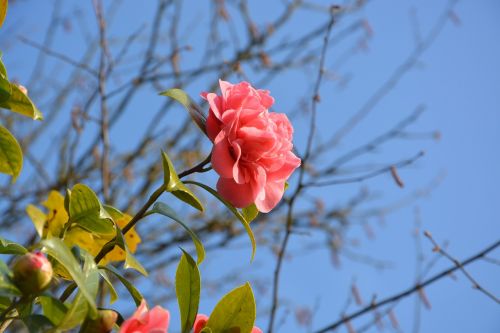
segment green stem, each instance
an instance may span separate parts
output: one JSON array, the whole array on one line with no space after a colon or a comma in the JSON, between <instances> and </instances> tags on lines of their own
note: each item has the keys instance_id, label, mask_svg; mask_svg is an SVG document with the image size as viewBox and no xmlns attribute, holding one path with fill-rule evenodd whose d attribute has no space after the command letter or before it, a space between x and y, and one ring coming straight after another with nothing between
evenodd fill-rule
<instances>
[{"instance_id":1,"label":"green stem","mask_svg":"<svg viewBox=\"0 0 500 333\"><path fill-rule=\"evenodd\" d=\"M161 195L165 190L165 186L164 184L157 188L153 193L148 200L122 230L122 233L125 234L132 228L136 225L136 223L144 217L147 211ZM116 237L107 242L95 258L95 262L98 264L104 257L108 253L113 250L116 244Z\"/></svg>"},{"instance_id":2,"label":"green stem","mask_svg":"<svg viewBox=\"0 0 500 333\"><path fill-rule=\"evenodd\" d=\"M59 299L61 302L65 302L72 293L77 287L76 283L72 282L64 291L60 297Z\"/></svg>"},{"instance_id":3,"label":"green stem","mask_svg":"<svg viewBox=\"0 0 500 333\"><path fill-rule=\"evenodd\" d=\"M166 185L162 184L159 188L155 190L148 200L122 230L122 233L125 234L129 231L143 218L148 215L147 213L148 209L152 206L166 189ZM198 172L205 172L211 169L204 168L211 160L211 153L204 160L194 167L183 172L178 175L180 179L188 175ZM116 244L116 237L107 242L95 258L95 262L98 264L104 257L108 253L113 250Z\"/></svg>"},{"instance_id":4,"label":"green stem","mask_svg":"<svg viewBox=\"0 0 500 333\"><path fill-rule=\"evenodd\" d=\"M11 320L8 318L6 318L9 313L16 308L16 306L24 301L25 299L26 298L22 297L17 300L15 298L10 305L0 314L0 328L5 329L8 325L4 328L3 326L7 323L8 320Z\"/></svg>"}]
</instances>

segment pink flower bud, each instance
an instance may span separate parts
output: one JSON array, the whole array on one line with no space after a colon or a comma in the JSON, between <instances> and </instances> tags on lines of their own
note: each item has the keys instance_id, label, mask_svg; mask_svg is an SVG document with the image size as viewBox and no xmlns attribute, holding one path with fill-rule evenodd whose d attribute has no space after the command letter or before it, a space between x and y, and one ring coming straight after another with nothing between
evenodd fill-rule
<instances>
[{"instance_id":1,"label":"pink flower bud","mask_svg":"<svg viewBox=\"0 0 500 333\"><path fill-rule=\"evenodd\" d=\"M16 259L13 266L13 281L14 283L24 295L39 293L49 286L53 275L52 266L46 257L41 252L36 252L34 253L28 253Z\"/></svg>"},{"instance_id":2,"label":"pink flower bud","mask_svg":"<svg viewBox=\"0 0 500 333\"><path fill-rule=\"evenodd\" d=\"M113 327L116 322L118 315L115 311L111 310L99 310L97 318L93 319L87 318L80 329L80 333L108 333L112 331Z\"/></svg>"},{"instance_id":3,"label":"pink flower bud","mask_svg":"<svg viewBox=\"0 0 500 333\"><path fill-rule=\"evenodd\" d=\"M193 333L201 333L201 332L206 325L209 319L210 318L206 315L202 314L198 314L195 320L193 327ZM255 326L252 329L251 333L263 333L261 329Z\"/></svg>"},{"instance_id":4,"label":"pink flower bud","mask_svg":"<svg viewBox=\"0 0 500 333\"><path fill-rule=\"evenodd\" d=\"M28 91L26 87L22 85L18 84L18 86L19 90L25 94L26 95L28 95Z\"/></svg>"}]
</instances>

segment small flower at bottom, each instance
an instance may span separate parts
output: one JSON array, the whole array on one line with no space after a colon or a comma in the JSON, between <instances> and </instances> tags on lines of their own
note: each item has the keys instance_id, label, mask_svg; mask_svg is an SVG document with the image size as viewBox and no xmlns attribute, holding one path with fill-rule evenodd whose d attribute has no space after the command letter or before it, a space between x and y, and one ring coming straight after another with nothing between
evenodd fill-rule
<instances>
[{"instance_id":1,"label":"small flower at bottom","mask_svg":"<svg viewBox=\"0 0 500 333\"><path fill-rule=\"evenodd\" d=\"M42 291L48 287L52 279L53 273L52 265L44 255L40 252L33 253L27 253L19 257L14 261L13 268L13 281L14 283L24 295L36 294Z\"/></svg>"},{"instance_id":2,"label":"small flower at bottom","mask_svg":"<svg viewBox=\"0 0 500 333\"><path fill-rule=\"evenodd\" d=\"M144 298L134 314L122 324L119 333L167 333L169 324L170 315L168 311L159 306L156 306L152 309L148 311L146 302Z\"/></svg>"},{"instance_id":3,"label":"small flower at bottom","mask_svg":"<svg viewBox=\"0 0 500 333\"><path fill-rule=\"evenodd\" d=\"M195 321L193 328L193 333L200 333L207 323L209 318L207 315L202 314L198 314ZM252 329L251 333L263 333L262 330L255 326Z\"/></svg>"},{"instance_id":4,"label":"small flower at bottom","mask_svg":"<svg viewBox=\"0 0 500 333\"><path fill-rule=\"evenodd\" d=\"M115 324L117 320L118 316L117 312L107 309L99 310L96 318L92 319L91 318L87 318L80 329L79 333L108 333L112 331Z\"/></svg>"}]
</instances>

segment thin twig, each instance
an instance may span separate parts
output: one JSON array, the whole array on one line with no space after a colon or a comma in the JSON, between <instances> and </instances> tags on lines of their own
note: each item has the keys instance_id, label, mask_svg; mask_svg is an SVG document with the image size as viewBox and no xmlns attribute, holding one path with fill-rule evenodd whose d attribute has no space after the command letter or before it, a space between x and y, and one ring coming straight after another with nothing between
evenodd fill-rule
<instances>
[{"instance_id":1,"label":"thin twig","mask_svg":"<svg viewBox=\"0 0 500 333\"><path fill-rule=\"evenodd\" d=\"M109 118L106 97L106 60L109 56L108 44L106 37L106 23L103 12L101 0L93 0L93 4L96 16L98 22L101 50L98 81L98 90L99 92L101 109L100 132L102 143L101 170L101 174L103 193L105 200L109 202L110 170L109 165L109 152L110 148L109 135Z\"/></svg>"},{"instance_id":2,"label":"thin twig","mask_svg":"<svg viewBox=\"0 0 500 333\"><path fill-rule=\"evenodd\" d=\"M392 303L404 298L437 281L448 276L455 271L467 265L480 259L500 246L500 240L499 240L472 256L463 261L457 265L456 264L438 273L426 280L420 283L406 289L394 295L388 297L378 302L369 305L349 315L344 317L337 321L319 330L315 331L315 333L322 333L334 330L335 329L346 322L354 319L372 311L376 308Z\"/></svg>"},{"instance_id":3,"label":"thin twig","mask_svg":"<svg viewBox=\"0 0 500 333\"><path fill-rule=\"evenodd\" d=\"M317 104L320 100L319 91L323 77L324 71L324 64L326 56L330 34L335 22L335 16L332 11L326 31L320 60L318 74L312 97L311 98L311 117L309 129L309 133L307 141L306 150L302 159L299 174L298 185L288 203L287 221L286 226L285 235L279 249L273 278L272 301L268 326L268 333L272 333L274 328L274 323L279 300L278 298L279 286L279 282L282 264L291 232L293 221L293 206L296 199L303 188L303 180L304 178L306 165L310 156L316 125L316 112Z\"/></svg>"},{"instance_id":4,"label":"thin twig","mask_svg":"<svg viewBox=\"0 0 500 333\"><path fill-rule=\"evenodd\" d=\"M465 269L462 263L452 256L439 245L433 238L430 232L426 231L425 230L424 234L432 243L434 246L433 251L439 253L448 259L455 264L455 265L465 276L472 284L473 288L481 292L494 301L498 304L500 304L500 299L492 293L480 285L475 278L473 278L471 274Z\"/></svg>"},{"instance_id":5,"label":"thin twig","mask_svg":"<svg viewBox=\"0 0 500 333\"><path fill-rule=\"evenodd\" d=\"M360 176L347 178L337 179L326 181L313 181L305 184L305 186L312 187L320 187L360 182L380 175L391 171L392 168L399 168L407 166L412 164L424 155L424 152L420 152L414 156L410 158L370 172L366 174Z\"/></svg>"}]
</instances>

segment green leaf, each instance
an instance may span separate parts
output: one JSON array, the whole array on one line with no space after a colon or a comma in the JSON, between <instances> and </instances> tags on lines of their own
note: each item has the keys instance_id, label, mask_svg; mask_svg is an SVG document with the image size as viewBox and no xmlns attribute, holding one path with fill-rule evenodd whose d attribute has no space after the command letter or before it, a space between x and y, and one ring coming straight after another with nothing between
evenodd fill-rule
<instances>
[{"instance_id":1,"label":"green leaf","mask_svg":"<svg viewBox=\"0 0 500 333\"><path fill-rule=\"evenodd\" d=\"M0 297L0 311L4 311L5 310L11 305L12 301L9 297L1 296Z\"/></svg>"},{"instance_id":2,"label":"green leaf","mask_svg":"<svg viewBox=\"0 0 500 333\"><path fill-rule=\"evenodd\" d=\"M3 65L2 55L0 51L0 76L2 76L6 79L8 80L8 76L6 68L4 64ZM0 4L1 2L2 1L7 1L5 0L0 0Z\"/></svg>"},{"instance_id":3,"label":"green leaf","mask_svg":"<svg viewBox=\"0 0 500 333\"><path fill-rule=\"evenodd\" d=\"M176 291L181 317L181 333L189 333L195 321L198 311L198 307L200 298L201 284L200 274L197 266L194 260L188 253L181 249L183 253L176 271Z\"/></svg>"},{"instance_id":4,"label":"green leaf","mask_svg":"<svg viewBox=\"0 0 500 333\"><path fill-rule=\"evenodd\" d=\"M91 288L87 286L88 283L86 275L82 271L80 266L70 250L64 243L63 241L57 238L51 238L49 239L42 240L43 251L49 255L63 266L72 278L79 288L79 292L85 299L88 302L91 313L97 313L95 301L95 297L92 292Z\"/></svg>"},{"instance_id":5,"label":"green leaf","mask_svg":"<svg viewBox=\"0 0 500 333\"><path fill-rule=\"evenodd\" d=\"M97 316L97 310L92 308L86 300L82 293L83 289L79 290L61 321L58 325L58 329L63 330L69 330L81 324L87 316L94 318ZM86 287L91 296L94 301L97 295L99 284L99 275L98 270L93 257L84 251L83 254L85 259L83 269L86 282Z\"/></svg>"},{"instance_id":6,"label":"green leaf","mask_svg":"<svg viewBox=\"0 0 500 333\"><path fill-rule=\"evenodd\" d=\"M33 304L30 299L26 300L22 300L22 298L19 303L15 307L18 314L19 318L25 318L31 315L33 311Z\"/></svg>"},{"instance_id":7,"label":"green leaf","mask_svg":"<svg viewBox=\"0 0 500 333\"><path fill-rule=\"evenodd\" d=\"M26 326L27 327L29 332L32 333L41 333L50 332L54 325L53 324L47 317L39 314L33 314L23 318L23 322Z\"/></svg>"},{"instance_id":8,"label":"green leaf","mask_svg":"<svg viewBox=\"0 0 500 333\"><path fill-rule=\"evenodd\" d=\"M146 270L133 254L127 249L126 250L126 256L123 268L128 269L130 269L128 268L134 269L143 275L147 277L148 276L148 272Z\"/></svg>"},{"instance_id":9,"label":"green leaf","mask_svg":"<svg viewBox=\"0 0 500 333\"><path fill-rule=\"evenodd\" d=\"M255 238L251 229L249 223L241 213L230 203L221 197L215 190L208 186L204 184L194 181L186 181L186 184L191 184L196 185L202 188L211 194L225 205L238 219L244 227L250 239L252 245L252 249L251 262L254 259L256 250L256 243Z\"/></svg>"},{"instance_id":10,"label":"green leaf","mask_svg":"<svg viewBox=\"0 0 500 333\"><path fill-rule=\"evenodd\" d=\"M69 206L69 222L73 223L82 228L99 236L109 236L114 235L116 231L110 215L106 211L101 204L96 194L87 186L83 184L76 184L71 191Z\"/></svg>"},{"instance_id":11,"label":"green leaf","mask_svg":"<svg viewBox=\"0 0 500 333\"><path fill-rule=\"evenodd\" d=\"M12 273L7 265L4 261L0 260L0 297L8 297L9 299L14 296L19 296L22 294L21 293L18 289L12 282ZM10 306L10 301L9 304Z\"/></svg>"},{"instance_id":12,"label":"green leaf","mask_svg":"<svg viewBox=\"0 0 500 333\"><path fill-rule=\"evenodd\" d=\"M19 244L15 242L8 240L4 239L0 237L0 254L11 254L22 255L28 252L26 248Z\"/></svg>"},{"instance_id":13,"label":"green leaf","mask_svg":"<svg viewBox=\"0 0 500 333\"><path fill-rule=\"evenodd\" d=\"M0 280L6 279L7 278L12 275L10 269L4 261L0 259Z\"/></svg>"},{"instance_id":14,"label":"green leaf","mask_svg":"<svg viewBox=\"0 0 500 333\"><path fill-rule=\"evenodd\" d=\"M102 205L105 210L113 220L117 220L123 218L124 214L121 211L114 207L109 205L104 204Z\"/></svg>"},{"instance_id":15,"label":"green leaf","mask_svg":"<svg viewBox=\"0 0 500 333\"><path fill-rule=\"evenodd\" d=\"M12 90L11 85L6 76L2 73L5 69L5 67L3 67L3 65L0 59L0 102L2 102L8 100L12 94Z\"/></svg>"},{"instance_id":16,"label":"green leaf","mask_svg":"<svg viewBox=\"0 0 500 333\"><path fill-rule=\"evenodd\" d=\"M203 211L203 206L198 198L194 194L194 193L185 186L180 180L178 176L170 159L166 153L162 151L162 157L164 173L164 182L166 191L171 193L181 200L187 203L200 211Z\"/></svg>"},{"instance_id":17,"label":"green leaf","mask_svg":"<svg viewBox=\"0 0 500 333\"><path fill-rule=\"evenodd\" d=\"M256 305L252 289L248 281L246 284L233 290L224 296L218 303L212 312L206 326L214 332L231 332L250 333L254 325L256 314Z\"/></svg>"},{"instance_id":18,"label":"green leaf","mask_svg":"<svg viewBox=\"0 0 500 333\"><path fill-rule=\"evenodd\" d=\"M123 234L120 229L117 225L115 225L116 231L115 241L116 245L120 247L121 249L125 251L125 257L124 268L126 269L131 268L136 270L140 273L145 276L148 276L148 274L144 267L142 265L129 250L126 244Z\"/></svg>"},{"instance_id":19,"label":"green leaf","mask_svg":"<svg viewBox=\"0 0 500 333\"><path fill-rule=\"evenodd\" d=\"M43 118L42 114L36 107L28 96L21 91L19 87L15 84L11 83L11 95L9 99L4 101L0 101L0 107L3 108L8 109L12 111L31 118L35 120L42 120Z\"/></svg>"},{"instance_id":20,"label":"green leaf","mask_svg":"<svg viewBox=\"0 0 500 333\"><path fill-rule=\"evenodd\" d=\"M68 309L65 304L64 304L56 298L48 295L38 296L38 301L40 304L42 309L43 315L49 319L52 323L55 326L59 325L61 321L67 313Z\"/></svg>"},{"instance_id":21,"label":"green leaf","mask_svg":"<svg viewBox=\"0 0 500 333\"><path fill-rule=\"evenodd\" d=\"M71 191L70 189L66 189L66 193L64 197L64 209L67 211L65 212L69 212L69 206L71 198Z\"/></svg>"},{"instance_id":22,"label":"green leaf","mask_svg":"<svg viewBox=\"0 0 500 333\"><path fill-rule=\"evenodd\" d=\"M187 232L191 237L196 249L198 259L196 263L201 264L205 257L205 250L203 245L201 241L195 233L180 219L170 206L166 204L161 202L156 202L153 206L149 213L155 213L163 215L172 219L182 226Z\"/></svg>"},{"instance_id":23,"label":"green leaf","mask_svg":"<svg viewBox=\"0 0 500 333\"><path fill-rule=\"evenodd\" d=\"M8 174L13 176L13 182L17 178L21 171L23 164L23 157L21 148L15 137L5 128L2 126L0 126L0 172Z\"/></svg>"},{"instance_id":24,"label":"green leaf","mask_svg":"<svg viewBox=\"0 0 500 333\"><path fill-rule=\"evenodd\" d=\"M245 219L249 223L255 219L258 216L259 212L255 204L251 204L251 205L242 209L242 214Z\"/></svg>"},{"instance_id":25,"label":"green leaf","mask_svg":"<svg viewBox=\"0 0 500 333\"><path fill-rule=\"evenodd\" d=\"M9 83L7 72L5 67L1 58L1 53L0 56L0 102L8 100L12 94L12 90L10 82ZM2 2L7 0L0 0L0 7ZM1 8L0 10L0 18L1 16Z\"/></svg>"},{"instance_id":26,"label":"green leaf","mask_svg":"<svg viewBox=\"0 0 500 333\"><path fill-rule=\"evenodd\" d=\"M44 228L46 221L46 215L42 210L35 206L31 204L30 204L26 207L26 211L36 230L39 236L42 237L43 235Z\"/></svg>"},{"instance_id":27,"label":"green leaf","mask_svg":"<svg viewBox=\"0 0 500 333\"><path fill-rule=\"evenodd\" d=\"M183 90L176 88L174 88L161 92L160 95L166 96L171 98L183 105L188 112L192 119L204 134L207 135L206 130L206 119L205 115L201 112L201 108L195 104Z\"/></svg>"},{"instance_id":28,"label":"green leaf","mask_svg":"<svg viewBox=\"0 0 500 333\"><path fill-rule=\"evenodd\" d=\"M8 7L8 0L0 0L0 28L3 24L7 13Z\"/></svg>"},{"instance_id":29,"label":"green leaf","mask_svg":"<svg viewBox=\"0 0 500 333\"><path fill-rule=\"evenodd\" d=\"M126 288L133 299L137 307L140 305L143 298L141 294L127 279L123 277L117 269L110 265L108 266L99 266L100 269L103 269L108 271L114 274Z\"/></svg>"},{"instance_id":30,"label":"green leaf","mask_svg":"<svg viewBox=\"0 0 500 333\"><path fill-rule=\"evenodd\" d=\"M6 279L1 279L0 282L0 296L7 297L17 296L21 296L22 294L19 290L10 280Z\"/></svg>"},{"instance_id":31,"label":"green leaf","mask_svg":"<svg viewBox=\"0 0 500 333\"><path fill-rule=\"evenodd\" d=\"M109 289L110 293L110 304L112 304L118 299L118 295L108 275L104 269L99 269L99 273L107 285Z\"/></svg>"}]
</instances>

